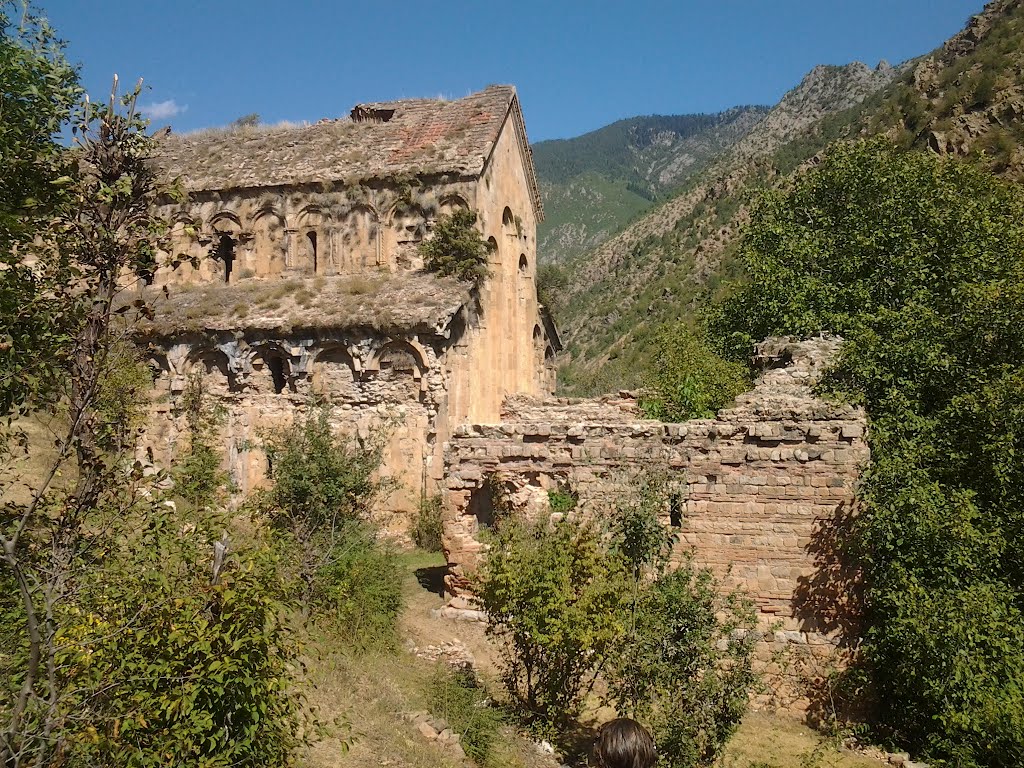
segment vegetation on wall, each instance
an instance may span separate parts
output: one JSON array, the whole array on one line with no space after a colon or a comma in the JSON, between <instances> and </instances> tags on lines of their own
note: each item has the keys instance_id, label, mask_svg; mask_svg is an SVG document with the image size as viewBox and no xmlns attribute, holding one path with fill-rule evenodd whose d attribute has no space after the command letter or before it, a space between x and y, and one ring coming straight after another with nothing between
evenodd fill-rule
<instances>
[{"instance_id":1,"label":"vegetation on wall","mask_svg":"<svg viewBox=\"0 0 1024 768\"><path fill-rule=\"evenodd\" d=\"M439 216L433 228L431 237L420 243L419 250L424 259L426 269L443 276L451 276L464 281L479 283L489 275L487 262L490 246L481 236L476 226L477 214L467 209L459 209L452 213Z\"/></svg>"},{"instance_id":2,"label":"vegetation on wall","mask_svg":"<svg viewBox=\"0 0 1024 768\"><path fill-rule=\"evenodd\" d=\"M664 421L682 421L695 418L711 418L738 395L750 387L747 365L726 361L715 353L701 332L693 329L685 322L679 321L662 327L655 335L653 342L655 346L653 369L649 376L647 389L640 398L640 407L646 416Z\"/></svg>"},{"instance_id":3,"label":"vegetation on wall","mask_svg":"<svg viewBox=\"0 0 1024 768\"><path fill-rule=\"evenodd\" d=\"M772 334L808 335L824 331L846 337L841 355L823 386L829 392L865 405L869 413L872 459L862 484L863 513L856 519L854 551L865 573L868 627L862 650L882 734L920 754L966 766L1016 765L1024 754L1024 580L1022 531L1024 412L1024 200L1021 190L972 167L924 154L902 152L879 140L835 147L819 169L797 182L791 193L769 193L758 206L743 241L742 254L750 279L723 303L710 322L721 343L738 359L746 355L753 340Z\"/></svg>"}]
</instances>

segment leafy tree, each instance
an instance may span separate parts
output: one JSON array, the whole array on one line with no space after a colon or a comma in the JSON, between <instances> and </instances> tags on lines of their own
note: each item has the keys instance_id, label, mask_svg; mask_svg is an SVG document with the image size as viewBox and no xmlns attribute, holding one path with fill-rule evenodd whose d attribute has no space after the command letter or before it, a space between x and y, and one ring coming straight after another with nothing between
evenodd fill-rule
<instances>
[{"instance_id":1,"label":"leafy tree","mask_svg":"<svg viewBox=\"0 0 1024 768\"><path fill-rule=\"evenodd\" d=\"M295 749L310 739L319 725L308 713L293 680L300 650L296 632L285 618L291 607L278 575L279 565L271 548L258 542L237 549L224 537L213 549L209 545L230 523L209 514L178 513L171 507L142 507L128 514L139 533L125 536L105 555L103 568L93 573L76 595L77 620L67 622L59 658L62 668L75 669L74 683L88 693L80 697L71 718L64 758L72 766L131 766L210 765L273 766L294 765Z\"/></svg>"},{"instance_id":2,"label":"leafy tree","mask_svg":"<svg viewBox=\"0 0 1024 768\"><path fill-rule=\"evenodd\" d=\"M739 723L755 680L751 667L754 619L752 606L737 594L723 594L709 570L695 568L686 554L673 563L676 536L659 520L669 504L667 479L660 474L647 473L632 479L630 490L617 499L605 528L570 519L551 524L530 524L512 518L501 525L478 577L476 592L488 616L488 633L503 641L505 685L514 702L543 729L557 729L579 714L587 696L600 679L606 703L649 724L655 734L663 765L692 767L711 764Z\"/></svg>"},{"instance_id":3,"label":"leafy tree","mask_svg":"<svg viewBox=\"0 0 1024 768\"><path fill-rule=\"evenodd\" d=\"M879 724L885 734L924 755L952 760L959 766L1019 764L1024 754L1021 723L1024 710L1024 516L1024 376L1024 192L981 171L924 154L904 153L878 141L833 147L824 163L787 193L768 194L756 210L741 246L749 277L710 319L717 337L737 356L754 340L772 334L809 335L824 331L844 336L847 341L823 388L867 406L873 460L861 486L864 505L852 544L866 576L869 626L863 651L876 696Z\"/></svg>"},{"instance_id":4,"label":"leafy tree","mask_svg":"<svg viewBox=\"0 0 1024 768\"><path fill-rule=\"evenodd\" d=\"M500 526L474 589L488 617L487 633L501 640L504 665L503 679L510 696L540 728L551 729L578 714L622 629L626 583L621 561L609 555L596 528L565 520L550 526L509 519Z\"/></svg>"},{"instance_id":5,"label":"leafy tree","mask_svg":"<svg viewBox=\"0 0 1024 768\"><path fill-rule=\"evenodd\" d=\"M746 364L724 360L715 353L703 335L695 331L683 320L661 327L653 341L656 352L647 388L640 401L641 408L648 417L668 421L682 421L695 418L710 418L750 386Z\"/></svg>"},{"instance_id":6,"label":"leafy tree","mask_svg":"<svg viewBox=\"0 0 1024 768\"><path fill-rule=\"evenodd\" d=\"M271 551L260 544L230 552L223 540L212 547L212 522L176 513L134 458L144 380L130 346L135 323L149 308L129 292L151 272L168 230L155 202L177 193L161 181L149 160L151 141L135 109L138 87L122 101L114 88L108 104L81 104L74 114L75 148L62 152L51 140L78 89L45 22L26 11L17 25L11 21L12 3L0 3L0 112L0 240L0 315L3 319L0 353L0 597L0 763L7 765L286 765L303 732L292 678L296 653L290 633L278 621L282 607L272 575L255 572ZM27 415L51 432L44 447L32 442L24 426Z\"/></svg>"},{"instance_id":7,"label":"leafy tree","mask_svg":"<svg viewBox=\"0 0 1024 768\"><path fill-rule=\"evenodd\" d=\"M296 586L298 601L306 618L317 615L333 622L356 646L386 645L394 639L395 623L401 608L401 581L393 552L378 541L367 520L374 503L389 491L391 483L378 477L383 443L368 444L333 434L328 406L316 406L302 419L296 419L286 431L270 438L266 449L271 462L271 485L256 501L273 529L282 535L289 578Z\"/></svg>"},{"instance_id":8,"label":"leafy tree","mask_svg":"<svg viewBox=\"0 0 1024 768\"><path fill-rule=\"evenodd\" d=\"M611 544L627 565L630 583L625 630L609 659L604 675L607 685L606 699L619 712L646 722L655 736L661 765L683 768L711 765L736 729L747 708L750 692L756 681L752 666L755 619L752 604L737 593L724 593L709 570L695 567L685 552L678 563L671 562L677 536L659 520L670 499L667 477L647 472L634 480L632 492L619 499L611 521Z\"/></svg>"},{"instance_id":9,"label":"leafy tree","mask_svg":"<svg viewBox=\"0 0 1024 768\"><path fill-rule=\"evenodd\" d=\"M64 58L62 46L45 20L14 0L0 1L0 222L0 312L6 321L0 333L0 414L31 407L30 397L43 383L53 387L59 366L55 354L72 321L63 305L48 300L46 281L69 276L58 265L30 268L24 256L42 232L52 244L58 233L49 226L54 216L66 211L70 202L66 183L73 172L73 162L54 139L69 118L81 92L76 71Z\"/></svg>"},{"instance_id":10,"label":"leafy tree","mask_svg":"<svg viewBox=\"0 0 1024 768\"><path fill-rule=\"evenodd\" d=\"M489 273L487 262L490 247L476 228L477 213L466 209L459 209L450 214L439 216L434 226L432 237L422 242L419 247L427 269L443 276L452 276L460 280L480 283Z\"/></svg>"}]
</instances>

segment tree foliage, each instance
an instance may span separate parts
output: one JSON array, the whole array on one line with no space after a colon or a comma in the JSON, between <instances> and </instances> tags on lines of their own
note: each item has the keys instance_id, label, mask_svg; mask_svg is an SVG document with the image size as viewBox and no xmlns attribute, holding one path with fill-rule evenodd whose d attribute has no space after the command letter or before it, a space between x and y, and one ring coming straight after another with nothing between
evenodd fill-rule
<instances>
[{"instance_id":1,"label":"tree foliage","mask_svg":"<svg viewBox=\"0 0 1024 768\"><path fill-rule=\"evenodd\" d=\"M270 548L259 542L235 547L211 518L178 512L161 494L163 475L146 472L134 456L148 381L132 342L135 323L150 310L131 290L152 273L169 229L155 203L178 195L158 177L149 159L152 142L134 107L139 87L122 99L114 86L108 104L79 103L73 111L74 148L63 150L52 140L79 94L76 82L45 22L28 11L14 19L15 3L0 5L0 366L0 764L24 766L87 765L289 765L295 747L311 734L293 685L298 656L292 634L280 620L282 609ZM43 445L31 439L29 420L44 434Z\"/></svg>"},{"instance_id":2,"label":"tree foliage","mask_svg":"<svg viewBox=\"0 0 1024 768\"><path fill-rule=\"evenodd\" d=\"M490 246L481 236L476 227L477 213L467 209L458 209L452 213L439 216L433 228L432 236L421 243L419 248L427 269L443 276L452 276L459 280L479 283L489 275L487 263Z\"/></svg>"},{"instance_id":3,"label":"tree foliage","mask_svg":"<svg viewBox=\"0 0 1024 768\"><path fill-rule=\"evenodd\" d=\"M401 581L394 553L377 538L367 519L374 504L389 492L391 482L378 476L383 446L382 442L369 443L333 433L328 406L314 406L303 419L296 419L289 428L270 438L266 447L271 464L271 485L257 498L256 505L280 537L290 588L307 618L321 618L332 623L354 646L386 646L394 640L395 623L401 608Z\"/></svg>"},{"instance_id":4,"label":"tree foliage","mask_svg":"<svg viewBox=\"0 0 1024 768\"><path fill-rule=\"evenodd\" d=\"M550 526L509 519L500 526L474 590L488 615L487 633L502 641L505 686L516 703L542 727L553 728L578 714L622 629L624 599L621 563L609 556L595 528L566 520Z\"/></svg>"},{"instance_id":5,"label":"tree foliage","mask_svg":"<svg viewBox=\"0 0 1024 768\"><path fill-rule=\"evenodd\" d=\"M750 387L748 367L741 362L730 362L717 355L702 333L694 330L683 320L662 327L654 336L655 357L645 391L640 401L640 407L647 416L665 421L682 421L695 418L712 418L717 412Z\"/></svg>"},{"instance_id":6,"label":"tree foliage","mask_svg":"<svg viewBox=\"0 0 1024 768\"><path fill-rule=\"evenodd\" d=\"M72 160L54 138L70 117L81 92L75 69L64 59L62 46L45 20L13 0L0 3L0 222L0 312L5 320L0 333L0 413L7 414L26 406L32 392L44 383L52 387L60 365L56 357L74 319L67 306L47 300L47 280L71 277L61 265L49 264L45 270L29 268L25 252L42 233L52 245L59 233L50 226L55 216L66 214L70 200L66 183L74 171Z\"/></svg>"},{"instance_id":7,"label":"tree foliage","mask_svg":"<svg viewBox=\"0 0 1024 768\"><path fill-rule=\"evenodd\" d=\"M645 721L655 734L662 765L689 768L710 765L740 722L755 678L751 668L754 618L752 606L738 595L723 593L710 572L695 567L685 553L673 563L676 536L660 520L669 507L668 483L660 474L638 476L609 512L607 526L599 527L570 518L551 523L526 523L512 517L500 527L478 579L477 594L488 615L488 633L503 641L505 686L516 703L548 732L577 716L598 680L606 701L620 713Z\"/></svg>"},{"instance_id":8,"label":"tree foliage","mask_svg":"<svg viewBox=\"0 0 1024 768\"><path fill-rule=\"evenodd\" d=\"M742 248L750 280L721 305L710 325L734 355L746 354L751 342L771 334L809 335L824 331L844 336L847 342L824 387L868 407L873 462L863 479L863 507L853 545L867 578L869 623L863 651L877 697L879 724L891 737L918 752L965 766L1019 764L1024 756L1024 688L1024 515L1024 259L1024 192L983 172L924 154L902 153L878 141L835 147L819 169L797 182L789 194L769 194L755 211Z\"/></svg>"}]
</instances>

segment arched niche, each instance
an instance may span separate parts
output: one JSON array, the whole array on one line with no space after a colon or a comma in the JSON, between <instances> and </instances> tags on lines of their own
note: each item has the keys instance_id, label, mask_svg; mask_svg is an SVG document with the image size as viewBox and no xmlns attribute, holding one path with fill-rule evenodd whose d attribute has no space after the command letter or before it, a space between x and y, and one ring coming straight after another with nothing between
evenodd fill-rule
<instances>
[{"instance_id":1,"label":"arched niche","mask_svg":"<svg viewBox=\"0 0 1024 768\"><path fill-rule=\"evenodd\" d=\"M377 265L379 261L378 257L379 217L375 209L367 204L357 204L338 219L338 238L342 254L336 260L340 270L357 272Z\"/></svg>"},{"instance_id":2,"label":"arched niche","mask_svg":"<svg viewBox=\"0 0 1024 768\"><path fill-rule=\"evenodd\" d=\"M519 234L515 216L510 208L506 206L503 211L502 216L502 234L511 240L517 239Z\"/></svg>"},{"instance_id":3,"label":"arched niche","mask_svg":"<svg viewBox=\"0 0 1024 768\"><path fill-rule=\"evenodd\" d=\"M452 193L442 197L439 204L439 213L443 215L450 215L459 210L469 210L469 203L460 195Z\"/></svg>"},{"instance_id":4,"label":"arched niche","mask_svg":"<svg viewBox=\"0 0 1024 768\"><path fill-rule=\"evenodd\" d=\"M518 269L520 277L529 278L530 276L528 257L524 254L520 254L518 264Z\"/></svg>"},{"instance_id":5,"label":"arched niche","mask_svg":"<svg viewBox=\"0 0 1024 768\"><path fill-rule=\"evenodd\" d=\"M501 252L499 248L497 239L492 236L487 239L488 252L493 263L500 265L501 263Z\"/></svg>"},{"instance_id":6,"label":"arched niche","mask_svg":"<svg viewBox=\"0 0 1024 768\"><path fill-rule=\"evenodd\" d=\"M185 366L185 372L189 379L197 379L199 387L204 394L215 397L225 395L235 389L235 383L233 374L229 366L227 355L219 349L201 349L190 355Z\"/></svg>"},{"instance_id":7,"label":"arched niche","mask_svg":"<svg viewBox=\"0 0 1024 768\"><path fill-rule=\"evenodd\" d=\"M261 345L250 360L251 370L247 383L250 389L261 394L280 394L295 390L291 374L290 355L274 345Z\"/></svg>"},{"instance_id":8,"label":"arched niche","mask_svg":"<svg viewBox=\"0 0 1024 768\"><path fill-rule=\"evenodd\" d=\"M258 210L253 219L254 248L252 262L248 267L258 276L272 276L281 274L285 266L286 229L284 217L271 207Z\"/></svg>"},{"instance_id":9,"label":"arched niche","mask_svg":"<svg viewBox=\"0 0 1024 768\"><path fill-rule=\"evenodd\" d=\"M420 382L427 367L423 351L407 341L390 341L382 347L367 366L367 371L375 382L386 385L398 399L418 399L421 388Z\"/></svg>"},{"instance_id":10,"label":"arched niche","mask_svg":"<svg viewBox=\"0 0 1024 768\"><path fill-rule=\"evenodd\" d=\"M427 230L427 214L420 206L403 200L393 207L388 216L388 265L404 270L422 267L422 260L418 252L418 245L425 237Z\"/></svg>"},{"instance_id":11,"label":"arched niche","mask_svg":"<svg viewBox=\"0 0 1024 768\"><path fill-rule=\"evenodd\" d=\"M295 248L295 269L302 273L317 274L323 271L326 264L326 252L328 244L325 227L327 217L318 207L308 206L302 210L297 218L297 228Z\"/></svg>"},{"instance_id":12,"label":"arched niche","mask_svg":"<svg viewBox=\"0 0 1024 768\"><path fill-rule=\"evenodd\" d=\"M152 391L155 396L160 396L170 392L172 375L169 363L167 356L161 353L152 353L146 359L146 366L152 378Z\"/></svg>"},{"instance_id":13,"label":"arched niche","mask_svg":"<svg viewBox=\"0 0 1024 768\"><path fill-rule=\"evenodd\" d=\"M315 358L312 369L312 388L315 395L331 400L345 400L354 399L356 394L355 366L347 348L342 345L326 347Z\"/></svg>"}]
</instances>

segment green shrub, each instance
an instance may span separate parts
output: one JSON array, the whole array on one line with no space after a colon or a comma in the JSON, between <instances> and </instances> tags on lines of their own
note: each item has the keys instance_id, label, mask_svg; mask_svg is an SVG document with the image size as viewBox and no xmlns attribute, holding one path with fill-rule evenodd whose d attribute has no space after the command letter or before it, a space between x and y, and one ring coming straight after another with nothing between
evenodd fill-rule
<instances>
[{"instance_id":1,"label":"green shrub","mask_svg":"<svg viewBox=\"0 0 1024 768\"><path fill-rule=\"evenodd\" d=\"M452 276L460 280L479 283L489 275L487 264L490 247L476 228L477 213L466 209L460 209L450 214L439 216L433 228L432 236L421 243L419 249L424 259L426 269L444 276Z\"/></svg>"},{"instance_id":2,"label":"green shrub","mask_svg":"<svg viewBox=\"0 0 1024 768\"><path fill-rule=\"evenodd\" d=\"M433 714L446 720L452 729L461 735L460 743L467 755L479 766L491 765L494 747L500 736L500 729L503 723L501 712L492 705L486 692L471 669L457 669L441 666L431 681L429 691L429 708Z\"/></svg>"},{"instance_id":3,"label":"green shrub","mask_svg":"<svg viewBox=\"0 0 1024 768\"><path fill-rule=\"evenodd\" d=\"M548 491L549 508L551 513L564 515L572 511L576 506L578 502L577 494L565 489L559 488Z\"/></svg>"},{"instance_id":4,"label":"green shrub","mask_svg":"<svg viewBox=\"0 0 1024 768\"><path fill-rule=\"evenodd\" d=\"M443 531L442 518L442 500L439 495L423 498L415 518L413 528L413 539L417 546L429 552L442 552L442 535Z\"/></svg>"},{"instance_id":5,"label":"green shrub","mask_svg":"<svg viewBox=\"0 0 1024 768\"><path fill-rule=\"evenodd\" d=\"M537 727L549 729L576 715L621 631L624 584L621 563L609 554L597 529L564 521L549 527L508 519L499 529L473 589L488 616L487 633L501 641L503 680L510 697Z\"/></svg>"},{"instance_id":6,"label":"green shrub","mask_svg":"<svg viewBox=\"0 0 1024 768\"><path fill-rule=\"evenodd\" d=\"M393 643L395 625L401 606L401 580L394 551L378 540L367 519L374 503L387 492L390 483L377 477L381 455L381 443L371 444L333 434L327 406L318 406L268 442L267 451L271 461L271 485L257 496L255 503L279 538L283 565L291 589L302 608L304 617L325 620L357 648L388 646Z\"/></svg>"},{"instance_id":7,"label":"green shrub","mask_svg":"<svg viewBox=\"0 0 1024 768\"><path fill-rule=\"evenodd\" d=\"M606 700L621 714L636 718L648 724L658 746L659 764L676 768L693 768L712 764L740 723L756 680L752 668L755 616L752 604L737 593L724 593L709 570L695 568L688 556L673 569L669 562L677 540L674 531L661 525L660 518L669 505L670 488L665 476L648 472L635 479L630 493L620 498L611 520L610 544L626 564L628 582L625 627L605 668Z\"/></svg>"},{"instance_id":8,"label":"green shrub","mask_svg":"<svg viewBox=\"0 0 1024 768\"><path fill-rule=\"evenodd\" d=\"M214 543L221 527L215 519L182 515L164 506L153 508L138 521L140 532L128 534L105 557L104 567L82 583L60 643L59 663L75 693L61 704L69 710L64 763L71 766L131 766L206 765L272 766L293 765L295 749L314 734L316 724L306 717L303 699L296 689L294 673L299 661L299 644L284 617L288 609L271 549L259 543L232 551L231 544L215 570Z\"/></svg>"},{"instance_id":9,"label":"green shrub","mask_svg":"<svg viewBox=\"0 0 1024 768\"><path fill-rule=\"evenodd\" d=\"M397 639L396 626L402 607L402 576L396 553L389 545L378 540L368 524L356 522L344 523L324 563L315 574L310 602L317 608L324 623L332 627L341 638L358 650L394 648Z\"/></svg>"},{"instance_id":10,"label":"green shrub","mask_svg":"<svg viewBox=\"0 0 1024 768\"><path fill-rule=\"evenodd\" d=\"M175 483L174 490L177 497L185 501L193 509L213 508L223 502L227 496L230 480L228 474L221 469L222 459L221 454L214 446L217 428L223 423L224 411L220 406L210 403L203 387L202 374L190 375L180 401L186 424L188 435L187 447L174 463L171 473Z\"/></svg>"},{"instance_id":11,"label":"green shrub","mask_svg":"<svg viewBox=\"0 0 1024 768\"><path fill-rule=\"evenodd\" d=\"M713 417L717 411L751 386L746 366L740 363L727 361L718 356L704 337L684 322L680 321L661 327L653 341L656 352L652 372L648 378L646 390L641 397L640 406L646 416L665 421L683 421L688 419Z\"/></svg>"}]
</instances>

